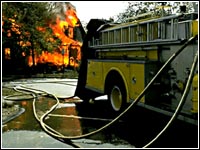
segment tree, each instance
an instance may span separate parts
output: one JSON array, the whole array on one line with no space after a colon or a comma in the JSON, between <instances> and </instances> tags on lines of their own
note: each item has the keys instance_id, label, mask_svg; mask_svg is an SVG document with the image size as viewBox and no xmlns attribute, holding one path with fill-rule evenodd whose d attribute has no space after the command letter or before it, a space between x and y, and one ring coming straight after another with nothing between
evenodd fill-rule
<instances>
[{"instance_id":1,"label":"tree","mask_svg":"<svg viewBox=\"0 0 200 150\"><path fill-rule=\"evenodd\" d=\"M2 31L3 32L2 36L2 49L10 47L11 59L13 61L13 65L18 61L16 60L20 60L22 56L22 53L26 56L32 55L33 64L33 68L35 66L34 57L35 53L41 53L42 49L43 50L51 51L54 47L60 43L60 41L55 39L53 44L49 39L53 38L52 30L49 26L50 23L53 23L51 18L55 18L55 13L52 12L51 8L50 3L46 2L3 2L2 5L2 18L3 22Z\"/></svg>"},{"instance_id":2,"label":"tree","mask_svg":"<svg viewBox=\"0 0 200 150\"><path fill-rule=\"evenodd\" d=\"M153 13L153 15L168 15L174 13L179 13L180 11L179 7L182 5L186 5L186 12L191 12L195 11L195 7L197 6L197 2L174 2L168 1L170 2L128 2L128 6L125 10L124 12L118 14L116 20L115 18L115 22L121 23L125 22L132 21L131 18L135 17L138 15L146 13Z\"/></svg>"}]
</instances>

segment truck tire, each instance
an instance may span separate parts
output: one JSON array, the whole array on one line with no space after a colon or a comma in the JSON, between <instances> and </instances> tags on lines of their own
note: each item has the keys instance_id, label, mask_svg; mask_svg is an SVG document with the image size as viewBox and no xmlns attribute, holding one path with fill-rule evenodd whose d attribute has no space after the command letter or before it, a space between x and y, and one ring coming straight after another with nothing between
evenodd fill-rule
<instances>
[{"instance_id":1,"label":"truck tire","mask_svg":"<svg viewBox=\"0 0 200 150\"><path fill-rule=\"evenodd\" d=\"M126 100L126 90L124 84L122 80L117 80L110 82L109 88L110 87L108 90L108 98L111 108L114 112L120 112L124 109Z\"/></svg>"}]
</instances>

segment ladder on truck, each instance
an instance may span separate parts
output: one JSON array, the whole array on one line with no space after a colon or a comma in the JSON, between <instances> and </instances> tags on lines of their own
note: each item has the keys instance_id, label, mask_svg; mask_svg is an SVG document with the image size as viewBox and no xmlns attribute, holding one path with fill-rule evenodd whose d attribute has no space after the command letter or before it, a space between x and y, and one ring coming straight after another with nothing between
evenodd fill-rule
<instances>
[{"instance_id":1,"label":"ladder on truck","mask_svg":"<svg viewBox=\"0 0 200 150\"><path fill-rule=\"evenodd\" d=\"M180 42L190 38L192 36L193 32L193 30L192 32L194 26L196 27L193 22L197 18L197 14L193 13L189 13L191 14L180 14L168 16L166 16L158 18L152 18L140 20L136 20L128 23L111 25L105 29L101 26L97 31L99 32L98 37L93 37L93 38L89 43L89 47L94 48L98 48L102 49L109 48L132 47L143 46L148 45L173 44L180 43ZM108 26L108 24L106 24L102 26Z\"/></svg>"}]
</instances>

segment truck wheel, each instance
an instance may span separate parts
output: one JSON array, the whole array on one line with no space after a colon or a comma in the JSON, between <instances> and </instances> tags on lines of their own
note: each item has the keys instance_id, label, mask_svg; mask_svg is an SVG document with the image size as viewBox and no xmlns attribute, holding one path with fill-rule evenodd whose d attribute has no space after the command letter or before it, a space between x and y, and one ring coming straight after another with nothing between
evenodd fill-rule
<instances>
[{"instance_id":1,"label":"truck wheel","mask_svg":"<svg viewBox=\"0 0 200 150\"><path fill-rule=\"evenodd\" d=\"M126 95L125 87L123 83L124 82L119 82L119 81L117 82L112 84L109 89L108 95L108 99L112 108L115 112L121 112L124 108L125 107Z\"/></svg>"}]
</instances>

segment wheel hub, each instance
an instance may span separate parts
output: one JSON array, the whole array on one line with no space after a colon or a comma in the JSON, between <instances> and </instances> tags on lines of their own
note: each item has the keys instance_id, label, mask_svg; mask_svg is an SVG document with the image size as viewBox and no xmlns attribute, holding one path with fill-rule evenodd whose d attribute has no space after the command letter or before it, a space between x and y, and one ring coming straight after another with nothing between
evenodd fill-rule
<instances>
[{"instance_id":1,"label":"wheel hub","mask_svg":"<svg viewBox=\"0 0 200 150\"><path fill-rule=\"evenodd\" d=\"M111 92L110 99L111 100L111 104L113 108L115 111L119 111L122 105L122 94L119 88L120 87L114 86Z\"/></svg>"}]
</instances>

